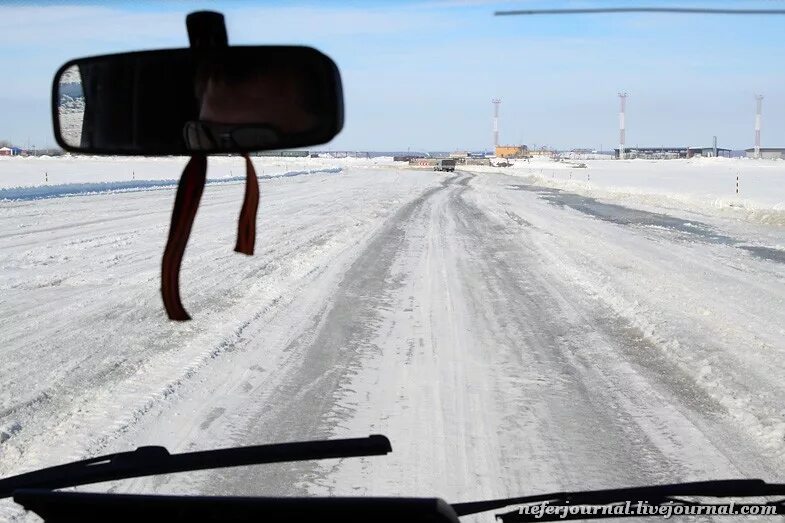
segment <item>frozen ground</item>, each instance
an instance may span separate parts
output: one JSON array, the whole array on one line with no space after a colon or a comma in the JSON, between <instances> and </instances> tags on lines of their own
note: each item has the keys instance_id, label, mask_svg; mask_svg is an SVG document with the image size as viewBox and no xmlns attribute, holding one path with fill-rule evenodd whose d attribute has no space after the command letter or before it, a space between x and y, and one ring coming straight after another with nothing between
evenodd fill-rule
<instances>
[{"instance_id":1,"label":"frozen ground","mask_svg":"<svg viewBox=\"0 0 785 523\"><path fill-rule=\"evenodd\" d=\"M783 482L785 458L785 229L705 203L704 192L681 191L675 170L695 168L680 161L628 172L631 180L651 180L660 168L663 182L657 187L615 184L616 166L588 161L594 187L526 171L527 167L446 174L321 158L303 165L279 165L280 172L342 168L341 173L325 172L263 180L256 257L232 253L243 185L231 183L208 185L185 258L182 279L183 301L195 320L185 325L165 321L158 293L159 264L174 190L167 189L0 202L0 471L2 476L82 457L154 444L181 451L233 445L382 433L391 437L393 454L383 457L179 475L88 487L97 490L245 494L298 493L438 495L452 502L554 490L745 476ZM753 204L775 213L777 182ZM147 161L169 178L180 160ZM0 507L0 520L20 514L8 503Z\"/></svg>"},{"instance_id":2,"label":"frozen ground","mask_svg":"<svg viewBox=\"0 0 785 523\"><path fill-rule=\"evenodd\" d=\"M717 158L697 158L688 160L572 160L557 162L538 160L527 161L517 160L510 168L472 167L474 172L501 172L516 176L527 177L539 185L561 188L587 195L621 201L638 206L654 206L670 209L686 209L743 220L785 225L785 161ZM739 179L739 194L735 193L737 175ZM582 163L586 168L577 168Z\"/></svg>"}]
</instances>

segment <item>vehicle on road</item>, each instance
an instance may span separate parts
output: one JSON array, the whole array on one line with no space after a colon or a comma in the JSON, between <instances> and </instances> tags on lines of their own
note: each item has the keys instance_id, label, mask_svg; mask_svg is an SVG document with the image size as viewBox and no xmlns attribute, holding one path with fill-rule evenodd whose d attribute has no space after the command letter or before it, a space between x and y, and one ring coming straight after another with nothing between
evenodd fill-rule
<instances>
[{"instance_id":1,"label":"vehicle on road","mask_svg":"<svg viewBox=\"0 0 785 523\"><path fill-rule=\"evenodd\" d=\"M456 165L456 159L438 159L436 164L434 168L435 171L454 172Z\"/></svg>"}]
</instances>

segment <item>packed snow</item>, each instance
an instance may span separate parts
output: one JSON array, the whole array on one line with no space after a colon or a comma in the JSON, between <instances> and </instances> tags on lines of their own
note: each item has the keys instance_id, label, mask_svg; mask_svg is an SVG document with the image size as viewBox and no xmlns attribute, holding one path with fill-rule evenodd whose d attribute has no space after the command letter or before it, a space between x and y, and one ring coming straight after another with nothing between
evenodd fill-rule
<instances>
[{"instance_id":1,"label":"packed snow","mask_svg":"<svg viewBox=\"0 0 785 523\"><path fill-rule=\"evenodd\" d=\"M582 194L621 201L634 205L678 209L689 209L753 221L776 223L785 225L785 160L757 160L742 158L721 158L697 158L686 160L598 160L557 162L541 160L517 160L509 168L483 167L470 167L473 172L500 172L516 176L530 177L534 183L551 187L562 188Z\"/></svg>"},{"instance_id":2,"label":"packed snow","mask_svg":"<svg viewBox=\"0 0 785 523\"><path fill-rule=\"evenodd\" d=\"M645 161L517 162L511 167L474 167L446 174L395 163L389 158L254 158L262 192L255 256L232 253L242 195L243 163L239 158L211 158L208 183L186 253L181 279L183 302L194 319L186 324L166 321L159 298L159 266L177 180L186 158L62 158L0 158L0 476L142 445L163 445L173 452L280 441L387 434L394 449L389 456L213 471L95 485L85 490L233 494L434 495L453 502L563 490L738 477L785 481L785 219L785 162L717 159ZM18 506L0 504L0 519L25 518ZM122 185L139 180L159 181L158 186ZM735 196L735 172L740 172L740 197Z\"/></svg>"}]
</instances>

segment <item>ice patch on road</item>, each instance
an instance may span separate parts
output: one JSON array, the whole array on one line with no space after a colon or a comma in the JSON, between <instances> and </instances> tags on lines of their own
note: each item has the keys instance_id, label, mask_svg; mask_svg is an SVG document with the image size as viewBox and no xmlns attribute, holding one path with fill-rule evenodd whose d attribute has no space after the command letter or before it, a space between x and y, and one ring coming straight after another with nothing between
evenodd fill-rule
<instances>
[{"instance_id":1,"label":"ice patch on road","mask_svg":"<svg viewBox=\"0 0 785 523\"><path fill-rule=\"evenodd\" d=\"M162 180L140 180L86 183L73 183L53 185L43 185L0 189L0 201L26 201L71 196L123 192L132 192L172 187L178 185L179 179L164 179ZM344 170L340 167L328 168L288 171L280 174L256 176L259 179L269 179L318 174L339 174ZM209 179L205 184L210 185L245 182L245 176L233 176L219 179Z\"/></svg>"}]
</instances>

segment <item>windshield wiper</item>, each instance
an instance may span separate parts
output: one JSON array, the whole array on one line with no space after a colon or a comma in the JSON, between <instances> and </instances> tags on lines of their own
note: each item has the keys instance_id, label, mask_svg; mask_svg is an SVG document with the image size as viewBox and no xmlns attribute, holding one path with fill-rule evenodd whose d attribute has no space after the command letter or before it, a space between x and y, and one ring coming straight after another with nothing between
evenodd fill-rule
<instances>
[{"instance_id":1,"label":"windshield wiper","mask_svg":"<svg viewBox=\"0 0 785 523\"><path fill-rule=\"evenodd\" d=\"M170 454L166 448L158 446L140 447L133 451L111 454L34 471L6 478L0 480L0 499L10 497L17 489L57 489L114 480L181 472L259 464L381 455L392 451L388 438L382 435L372 435L365 438L297 442L219 449L176 454Z\"/></svg>"},{"instance_id":2,"label":"windshield wiper","mask_svg":"<svg viewBox=\"0 0 785 523\"><path fill-rule=\"evenodd\" d=\"M682 483L589 491L562 492L511 498L451 504L458 516L462 516L494 510L515 505L530 505L546 503L553 505L588 506L602 506L623 503L630 501L635 504L640 501L652 506L657 506L672 503L684 505L692 505L696 502L680 499L681 496L727 498L785 496L785 484L772 484L759 479L735 479ZM517 510L495 515L505 523L541 521L549 521L619 517L619 515L598 513L593 515L581 514L531 514ZM780 512L785 508L785 498L766 504L777 506Z\"/></svg>"}]
</instances>

